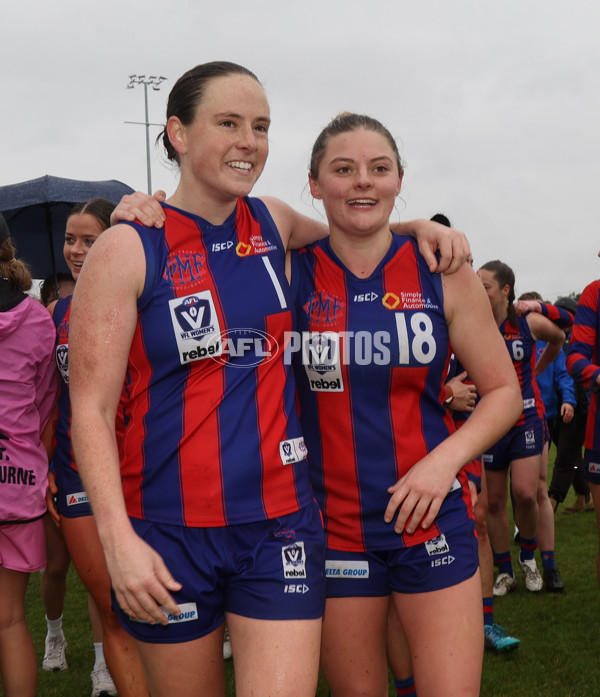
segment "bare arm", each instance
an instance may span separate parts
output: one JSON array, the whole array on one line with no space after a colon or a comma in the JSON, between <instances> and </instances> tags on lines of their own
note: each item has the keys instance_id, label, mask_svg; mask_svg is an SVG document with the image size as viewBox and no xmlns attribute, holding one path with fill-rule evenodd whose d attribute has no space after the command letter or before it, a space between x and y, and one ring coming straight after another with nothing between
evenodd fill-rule
<instances>
[{"instance_id":1,"label":"bare arm","mask_svg":"<svg viewBox=\"0 0 600 697\"><path fill-rule=\"evenodd\" d=\"M166 624L166 617L159 606L164 605L169 611L178 614L179 610L168 591L181 588L172 578L159 555L136 535L127 516L121 485L119 461L115 431L115 418L124 382L130 347L137 322L137 300L144 284L145 260L138 234L130 226L118 226L102 233L89 253L77 284L72 304L69 345L70 389L73 416L72 437L76 460L93 509L113 586L120 605L131 617Z\"/></svg>"},{"instance_id":2,"label":"bare arm","mask_svg":"<svg viewBox=\"0 0 600 697\"><path fill-rule=\"evenodd\" d=\"M493 317L488 299L480 281L469 267L465 266L453 275L444 277L445 310L451 344L456 355L477 387L481 399L464 425L435 448L389 490L392 495L385 514L386 521L390 522L402 504L394 529L399 533L406 529L410 534L420 525L426 529L433 523L458 471L467 463L479 456L512 427L522 410L522 399L515 370Z\"/></svg>"},{"instance_id":3,"label":"bare arm","mask_svg":"<svg viewBox=\"0 0 600 697\"><path fill-rule=\"evenodd\" d=\"M450 274L457 272L464 262L471 263L472 259L470 245L464 233L429 220L417 219L417 220L393 224L390 228L397 233L410 235L417 240L420 252L424 258L431 272L445 273ZM440 255L439 264L436 255L438 250Z\"/></svg>"},{"instance_id":4,"label":"bare arm","mask_svg":"<svg viewBox=\"0 0 600 697\"><path fill-rule=\"evenodd\" d=\"M535 376L539 375L542 371L556 359L565 341L565 335L563 331L550 320L540 314L530 313L525 317L530 329L535 339L539 339L548 342L536 364L535 371Z\"/></svg>"},{"instance_id":5,"label":"bare arm","mask_svg":"<svg viewBox=\"0 0 600 697\"><path fill-rule=\"evenodd\" d=\"M129 195L124 195L119 203L112 213L110 220L112 225L116 225L122 221L130 221L139 220L144 226L161 228L164 224L165 218L165 214L159 202L166 200L166 193L161 190L157 190L153 196L139 191Z\"/></svg>"}]
</instances>

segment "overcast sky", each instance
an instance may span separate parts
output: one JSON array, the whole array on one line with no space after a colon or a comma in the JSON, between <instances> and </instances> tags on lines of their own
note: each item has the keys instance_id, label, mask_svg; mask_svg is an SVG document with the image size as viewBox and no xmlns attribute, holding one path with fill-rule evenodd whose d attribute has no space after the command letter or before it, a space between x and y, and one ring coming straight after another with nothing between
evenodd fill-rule
<instances>
[{"instance_id":1,"label":"overcast sky","mask_svg":"<svg viewBox=\"0 0 600 697\"><path fill-rule=\"evenodd\" d=\"M600 204L600 4L595 0L505 0L493 3L482 0L212 0L89 0L23 0L3 6L0 51L0 186L48 174L86 180L117 179L137 189L146 190L145 127L124 122L145 120L143 88L125 89L130 73L167 76L159 92L149 91L150 122L163 123L167 95L175 80L186 70L207 60L232 60L253 69L266 88L273 120L269 162L253 193L277 196L309 215L321 216L306 187L307 162L314 138L331 117L345 109L369 114L383 121L397 138L407 169L395 219L409 220L442 211L470 237L476 267L498 257L515 269L518 293L535 289L548 299L579 290L600 275ZM177 177L154 142L160 128L151 127L153 188L174 189Z\"/></svg>"}]
</instances>

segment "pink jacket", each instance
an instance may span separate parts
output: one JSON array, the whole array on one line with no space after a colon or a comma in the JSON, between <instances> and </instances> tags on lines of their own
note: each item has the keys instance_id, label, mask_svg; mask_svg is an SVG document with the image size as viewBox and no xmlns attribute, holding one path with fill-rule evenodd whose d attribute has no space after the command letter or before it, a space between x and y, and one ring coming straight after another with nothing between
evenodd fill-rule
<instances>
[{"instance_id":1,"label":"pink jacket","mask_svg":"<svg viewBox=\"0 0 600 697\"><path fill-rule=\"evenodd\" d=\"M45 496L47 487L48 457L40 439L44 428L52 415L58 384L58 373L54 361L55 327L47 309L32 297L27 297L11 309L0 313L0 524L12 521L24 521L40 517L46 510Z\"/></svg>"}]
</instances>

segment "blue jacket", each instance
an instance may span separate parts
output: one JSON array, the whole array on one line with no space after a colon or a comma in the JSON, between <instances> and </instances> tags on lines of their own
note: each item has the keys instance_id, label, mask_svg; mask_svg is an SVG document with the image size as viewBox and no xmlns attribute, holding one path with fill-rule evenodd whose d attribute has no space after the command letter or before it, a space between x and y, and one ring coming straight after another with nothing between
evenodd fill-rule
<instances>
[{"instance_id":1,"label":"blue jacket","mask_svg":"<svg viewBox=\"0 0 600 697\"><path fill-rule=\"evenodd\" d=\"M561 405L566 402L575 407L577 403L574 384L573 380L567 372L565 352L561 350L557 357L536 379L546 411L546 418L550 420L559 414ZM536 352L538 360L546 346L546 342L539 340L536 343Z\"/></svg>"}]
</instances>

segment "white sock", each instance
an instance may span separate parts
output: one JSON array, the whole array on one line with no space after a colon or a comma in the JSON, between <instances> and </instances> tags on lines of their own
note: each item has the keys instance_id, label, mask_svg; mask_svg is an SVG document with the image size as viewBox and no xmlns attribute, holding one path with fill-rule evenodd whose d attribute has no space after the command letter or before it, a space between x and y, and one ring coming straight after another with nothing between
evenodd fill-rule
<instances>
[{"instance_id":1,"label":"white sock","mask_svg":"<svg viewBox=\"0 0 600 697\"><path fill-rule=\"evenodd\" d=\"M103 646L102 642L94 642L95 662L93 670L98 670L100 664L105 663L105 660L103 652Z\"/></svg>"},{"instance_id":2,"label":"white sock","mask_svg":"<svg viewBox=\"0 0 600 697\"><path fill-rule=\"evenodd\" d=\"M47 636L51 638L54 637L59 636L64 638L63 628L62 630L63 614L59 618L55 620L50 620L47 616L45 617L47 625Z\"/></svg>"}]
</instances>

